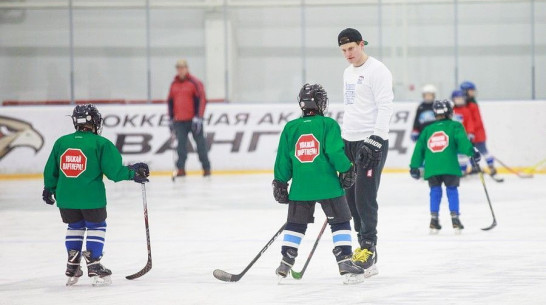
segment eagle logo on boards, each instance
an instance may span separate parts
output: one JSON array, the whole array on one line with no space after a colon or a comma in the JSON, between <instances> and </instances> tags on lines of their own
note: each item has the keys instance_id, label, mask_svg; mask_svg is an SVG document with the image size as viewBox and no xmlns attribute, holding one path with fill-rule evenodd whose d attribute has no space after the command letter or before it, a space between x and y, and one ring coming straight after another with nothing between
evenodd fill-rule
<instances>
[{"instance_id":1,"label":"eagle logo on boards","mask_svg":"<svg viewBox=\"0 0 546 305\"><path fill-rule=\"evenodd\" d=\"M83 152L79 149L68 148L61 156L60 161L60 168L66 177L71 178L76 178L82 174L86 169L87 158Z\"/></svg>"},{"instance_id":2,"label":"eagle logo on boards","mask_svg":"<svg viewBox=\"0 0 546 305\"><path fill-rule=\"evenodd\" d=\"M302 134L299 138L295 146L295 157L302 163L310 163L314 161L316 157L320 155L320 143L313 134Z\"/></svg>"},{"instance_id":3,"label":"eagle logo on boards","mask_svg":"<svg viewBox=\"0 0 546 305\"><path fill-rule=\"evenodd\" d=\"M443 152L449 145L449 136L443 131L436 131L430 136L428 140L427 145L430 151L434 153Z\"/></svg>"},{"instance_id":4,"label":"eagle logo on boards","mask_svg":"<svg viewBox=\"0 0 546 305\"><path fill-rule=\"evenodd\" d=\"M13 118L12 117L0 116L0 160L13 150L20 147L27 147L32 148L36 154L42 149L44 142L43 136L28 122Z\"/></svg>"}]
</instances>

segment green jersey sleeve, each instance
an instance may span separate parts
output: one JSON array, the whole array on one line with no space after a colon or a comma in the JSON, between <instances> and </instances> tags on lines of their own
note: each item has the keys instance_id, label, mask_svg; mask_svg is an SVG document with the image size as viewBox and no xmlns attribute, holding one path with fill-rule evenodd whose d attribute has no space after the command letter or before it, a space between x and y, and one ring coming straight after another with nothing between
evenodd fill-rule
<instances>
[{"instance_id":1,"label":"green jersey sleeve","mask_svg":"<svg viewBox=\"0 0 546 305\"><path fill-rule=\"evenodd\" d=\"M116 182L133 179L135 173L127 167L122 165L122 159L121 155L118 150L113 143L103 137L104 141L101 147L101 156L100 161L101 169L104 174L109 179Z\"/></svg>"},{"instance_id":2,"label":"green jersey sleeve","mask_svg":"<svg viewBox=\"0 0 546 305\"><path fill-rule=\"evenodd\" d=\"M457 149L459 153L466 155L470 157L473 156L474 152L473 145L469 139L462 124L458 124L455 128L455 138L457 145Z\"/></svg>"},{"instance_id":3,"label":"green jersey sleeve","mask_svg":"<svg viewBox=\"0 0 546 305\"><path fill-rule=\"evenodd\" d=\"M58 165L59 160L58 155L58 141L56 141L50 154L45 167L43 175L44 177L44 187L50 191L50 192L55 193L57 186L59 175L59 163Z\"/></svg>"},{"instance_id":4,"label":"green jersey sleeve","mask_svg":"<svg viewBox=\"0 0 546 305\"><path fill-rule=\"evenodd\" d=\"M424 161L425 153L426 132L422 131L416 143L412 156L410 164L410 168L418 168L422 166Z\"/></svg>"},{"instance_id":5,"label":"green jersey sleeve","mask_svg":"<svg viewBox=\"0 0 546 305\"><path fill-rule=\"evenodd\" d=\"M282 132L280 137L276 159L274 169L274 179L284 182L288 182L292 177L292 159L290 155L290 150L289 148L286 127L285 127Z\"/></svg>"},{"instance_id":6,"label":"green jersey sleeve","mask_svg":"<svg viewBox=\"0 0 546 305\"><path fill-rule=\"evenodd\" d=\"M332 119L333 120L328 120L329 124L325 137L325 152L331 164L332 164L336 171L343 173L348 171L351 166L351 162L345 153L343 140L341 136L341 130L338 123Z\"/></svg>"}]
</instances>

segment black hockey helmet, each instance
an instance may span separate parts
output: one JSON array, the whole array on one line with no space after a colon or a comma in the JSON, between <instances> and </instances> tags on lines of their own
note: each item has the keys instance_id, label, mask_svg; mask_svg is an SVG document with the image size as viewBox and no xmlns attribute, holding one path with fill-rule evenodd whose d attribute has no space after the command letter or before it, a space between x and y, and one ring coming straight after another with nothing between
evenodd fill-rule
<instances>
[{"instance_id":1,"label":"black hockey helmet","mask_svg":"<svg viewBox=\"0 0 546 305\"><path fill-rule=\"evenodd\" d=\"M327 93L324 89L320 84L313 84L313 85L306 83L301 89L298 98L298 102L300 107L305 115L314 115L316 114L323 115L326 110L328 106L328 98Z\"/></svg>"},{"instance_id":2,"label":"black hockey helmet","mask_svg":"<svg viewBox=\"0 0 546 305\"><path fill-rule=\"evenodd\" d=\"M101 115L97 108L92 104L86 104L82 105L78 105L74 108L72 116L73 123L76 130L81 130L90 126L92 126L92 131L96 134L100 134L102 130L102 126L103 120Z\"/></svg>"},{"instance_id":3,"label":"black hockey helmet","mask_svg":"<svg viewBox=\"0 0 546 305\"><path fill-rule=\"evenodd\" d=\"M453 113L453 106L450 100L445 99L443 100L435 100L433 103L432 108L435 115L436 116L444 115L447 118L451 118Z\"/></svg>"}]
</instances>

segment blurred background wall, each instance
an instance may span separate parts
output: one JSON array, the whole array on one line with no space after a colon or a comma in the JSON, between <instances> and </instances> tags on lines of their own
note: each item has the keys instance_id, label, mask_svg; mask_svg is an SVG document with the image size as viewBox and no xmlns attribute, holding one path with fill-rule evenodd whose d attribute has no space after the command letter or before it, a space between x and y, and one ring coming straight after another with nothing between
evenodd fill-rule
<instances>
[{"instance_id":1,"label":"blurred background wall","mask_svg":"<svg viewBox=\"0 0 546 305\"><path fill-rule=\"evenodd\" d=\"M439 89L439 98L446 98L459 82L470 80L477 84L480 100L521 100L546 99L546 1L532 0L521 1L425 0L408 1L396 0L357 1L353 0L282 0L275 1L223 0L167 1L152 0L74 1L0 1L0 101L85 100L164 100L175 73L174 66L177 59L187 58L191 73L204 80L209 99L243 103L293 102L303 82L320 82L328 90L331 102L341 102L342 72L347 65L336 44L338 32L347 27L358 28L369 43L367 53L383 61L393 72L396 101L420 99L420 88L427 83L434 83Z\"/></svg>"}]
</instances>

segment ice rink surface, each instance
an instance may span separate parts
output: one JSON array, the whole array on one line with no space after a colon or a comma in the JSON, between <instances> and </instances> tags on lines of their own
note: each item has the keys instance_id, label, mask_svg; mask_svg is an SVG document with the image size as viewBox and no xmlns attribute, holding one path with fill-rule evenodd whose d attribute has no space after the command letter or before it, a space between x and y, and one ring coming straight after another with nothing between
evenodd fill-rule
<instances>
[{"instance_id":1,"label":"ice rink surface","mask_svg":"<svg viewBox=\"0 0 546 305\"><path fill-rule=\"evenodd\" d=\"M216 176L209 180L194 176L173 184L168 177L153 177L147 187L153 262L153 269L142 278L130 282L123 277L143 268L147 258L140 186L132 182L108 183L108 231L103 264L113 271L112 286L96 288L90 286L90 279L84 276L75 287L66 288L64 274L66 255L64 245L65 226L61 221L57 208L45 205L41 200L42 180L0 180L0 304L331 304L546 304L546 176L524 179L506 175L504 184L497 183L485 177L499 223L493 231L485 232L479 229L490 225L492 220L481 184L476 176L462 182L460 189L461 219L466 228L461 236L452 232L445 196L441 208L442 231L436 236L428 235L428 187L426 183L412 180L408 174L384 174L380 194L378 264L379 274L358 285L343 285L333 256L331 236L328 228L303 279L299 281L286 278L279 286L274 271L280 260L280 243L278 239L239 283L222 283L212 276L212 271L217 268L238 274L265 244L285 220L286 206L275 203L271 194L271 175L258 175ZM300 271L325 217L318 207L315 224L310 225L295 266Z\"/></svg>"}]
</instances>

